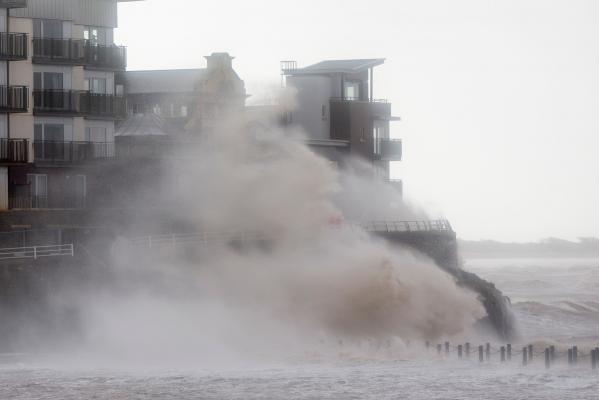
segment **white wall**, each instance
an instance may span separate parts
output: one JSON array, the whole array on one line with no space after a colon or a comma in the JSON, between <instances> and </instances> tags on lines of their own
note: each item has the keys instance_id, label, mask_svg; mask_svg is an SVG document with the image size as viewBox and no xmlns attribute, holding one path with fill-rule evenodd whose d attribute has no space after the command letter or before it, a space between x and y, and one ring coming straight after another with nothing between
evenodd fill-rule
<instances>
[{"instance_id":1,"label":"white wall","mask_svg":"<svg viewBox=\"0 0 599 400\"><path fill-rule=\"evenodd\" d=\"M296 101L297 107L292 113L292 123L301 126L311 139L330 139L330 98L334 97L331 79L325 76L291 76L287 78L287 86L297 88ZM325 118L322 117L322 106L326 107Z\"/></svg>"}]
</instances>

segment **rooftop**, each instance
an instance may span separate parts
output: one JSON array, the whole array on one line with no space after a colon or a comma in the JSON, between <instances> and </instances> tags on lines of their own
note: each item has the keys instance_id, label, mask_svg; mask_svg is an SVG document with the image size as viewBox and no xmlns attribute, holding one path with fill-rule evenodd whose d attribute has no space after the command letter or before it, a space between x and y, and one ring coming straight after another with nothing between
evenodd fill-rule
<instances>
[{"instance_id":1,"label":"rooftop","mask_svg":"<svg viewBox=\"0 0 599 400\"><path fill-rule=\"evenodd\" d=\"M385 58L379 58L375 59L360 59L338 60L325 60L303 68L293 69L288 69L284 71L287 75L323 74L347 73L349 74L361 72L382 64L385 62Z\"/></svg>"},{"instance_id":2,"label":"rooftop","mask_svg":"<svg viewBox=\"0 0 599 400\"><path fill-rule=\"evenodd\" d=\"M145 114L137 114L129 115L119 126L115 136L165 136L173 134L181 133L181 130L160 116L154 113L147 113Z\"/></svg>"},{"instance_id":3,"label":"rooftop","mask_svg":"<svg viewBox=\"0 0 599 400\"><path fill-rule=\"evenodd\" d=\"M196 82L205 75L207 69L175 69L171 70L154 70L128 71L123 74L127 85L127 92L130 94L170 93L192 93Z\"/></svg>"}]
</instances>

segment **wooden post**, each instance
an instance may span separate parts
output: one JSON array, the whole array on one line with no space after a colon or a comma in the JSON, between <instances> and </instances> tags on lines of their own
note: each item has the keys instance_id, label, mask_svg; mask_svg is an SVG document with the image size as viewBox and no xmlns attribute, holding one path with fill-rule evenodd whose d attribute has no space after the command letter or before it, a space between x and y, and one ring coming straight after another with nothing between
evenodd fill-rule
<instances>
[{"instance_id":1,"label":"wooden post","mask_svg":"<svg viewBox=\"0 0 599 400\"><path fill-rule=\"evenodd\" d=\"M485 348L486 360L489 361L490 359L490 343L486 343L486 350Z\"/></svg>"},{"instance_id":2,"label":"wooden post","mask_svg":"<svg viewBox=\"0 0 599 400\"><path fill-rule=\"evenodd\" d=\"M550 348L546 348L545 351L545 366L547 370L548 368L549 370L551 361L550 358Z\"/></svg>"},{"instance_id":3,"label":"wooden post","mask_svg":"<svg viewBox=\"0 0 599 400\"><path fill-rule=\"evenodd\" d=\"M578 360L578 348L579 347L575 346L572 348L573 352L573 364L576 365Z\"/></svg>"},{"instance_id":4,"label":"wooden post","mask_svg":"<svg viewBox=\"0 0 599 400\"><path fill-rule=\"evenodd\" d=\"M470 343L466 343L465 346L466 358L470 359Z\"/></svg>"},{"instance_id":5,"label":"wooden post","mask_svg":"<svg viewBox=\"0 0 599 400\"><path fill-rule=\"evenodd\" d=\"M526 366L527 364L527 351L528 351L527 347L524 347L522 352L523 358L523 366Z\"/></svg>"},{"instance_id":6,"label":"wooden post","mask_svg":"<svg viewBox=\"0 0 599 400\"><path fill-rule=\"evenodd\" d=\"M570 366L573 365L573 351L572 349L568 349L568 363Z\"/></svg>"},{"instance_id":7,"label":"wooden post","mask_svg":"<svg viewBox=\"0 0 599 400\"><path fill-rule=\"evenodd\" d=\"M533 356L534 348L532 344L528 346L528 358L531 363L533 360Z\"/></svg>"},{"instance_id":8,"label":"wooden post","mask_svg":"<svg viewBox=\"0 0 599 400\"><path fill-rule=\"evenodd\" d=\"M483 363L482 362L484 361L483 356L483 347L481 344L478 349L479 351L479 362Z\"/></svg>"},{"instance_id":9,"label":"wooden post","mask_svg":"<svg viewBox=\"0 0 599 400\"><path fill-rule=\"evenodd\" d=\"M507 360L510 361L511 361L512 357L512 346L511 344L507 344Z\"/></svg>"},{"instance_id":10,"label":"wooden post","mask_svg":"<svg viewBox=\"0 0 599 400\"><path fill-rule=\"evenodd\" d=\"M441 355L442 347L442 345L441 344L437 344L437 351L438 355Z\"/></svg>"},{"instance_id":11,"label":"wooden post","mask_svg":"<svg viewBox=\"0 0 599 400\"><path fill-rule=\"evenodd\" d=\"M551 346L550 347L550 353L552 363L554 360L555 362L556 354L556 349L554 345L553 345Z\"/></svg>"},{"instance_id":12,"label":"wooden post","mask_svg":"<svg viewBox=\"0 0 599 400\"><path fill-rule=\"evenodd\" d=\"M445 352L446 356L448 356L450 351L450 344L449 342L445 342Z\"/></svg>"},{"instance_id":13,"label":"wooden post","mask_svg":"<svg viewBox=\"0 0 599 400\"><path fill-rule=\"evenodd\" d=\"M462 345L458 345L458 358L461 359L462 359L463 355L462 353L463 347Z\"/></svg>"},{"instance_id":14,"label":"wooden post","mask_svg":"<svg viewBox=\"0 0 599 400\"><path fill-rule=\"evenodd\" d=\"M501 361L502 363L506 361L506 349L503 345L500 350L501 350Z\"/></svg>"}]
</instances>

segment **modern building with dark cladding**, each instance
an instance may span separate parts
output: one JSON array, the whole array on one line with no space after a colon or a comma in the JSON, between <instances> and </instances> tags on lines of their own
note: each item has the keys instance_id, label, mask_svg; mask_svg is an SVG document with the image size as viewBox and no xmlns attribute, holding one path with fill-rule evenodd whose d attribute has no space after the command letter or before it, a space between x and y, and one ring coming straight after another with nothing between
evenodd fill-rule
<instances>
[{"instance_id":1,"label":"modern building with dark cladding","mask_svg":"<svg viewBox=\"0 0 599 400\"><path fill-rule=\"evenodd\" d=\"M296 101L294 107L286 112L286 124L300 126L308 133L312 146L322 152L330 154L331 149L367 160L372 164L376 176L380 179L391 181L389 161L400 161L402 157L402 140L390 138L390 122L400 119L391 115L391 104L385 100L374 98L374 68L384 63L385 59L352 59L348 60L327 60L299 69L295 61L282 61L282 73L285 78L286 86L294 91ZM401 190L401 181L392 181Z\"/></svg>"}]
</instances>

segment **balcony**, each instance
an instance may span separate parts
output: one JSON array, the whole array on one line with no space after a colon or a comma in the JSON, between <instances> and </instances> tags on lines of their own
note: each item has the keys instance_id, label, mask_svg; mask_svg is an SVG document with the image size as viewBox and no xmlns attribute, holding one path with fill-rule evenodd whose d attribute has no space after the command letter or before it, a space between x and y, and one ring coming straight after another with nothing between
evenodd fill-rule
<instances>
[{"instance_id":1,"label":"balcony","mask_svg":"<svg viewBox=\"0 0 599 400\"><path fill-rule=\"evenodd\" d=\"M59 164L78 163L89 161L110 159L114 158L114 143L106 143L66 141L34 141L34 162L39 163Z\"/></svg>"},{"instance_id":2,"label":"balcony","mask_svg":"<svg viewBox=\"0 0 599 400\"><path fill-rule=\"evenodd\" d=\"M90 69L95 69L111 71L124 71L126 68L126 59L127 53L125 47L112 45L98 45L82 39L54 38L33 38L33 63L44 64L73 65L82 65Z\"/></svg>"},{"instance_id":3,"label":"balcony","mask_svg":"<svg viewBox=\"0 0 599 400\"><path fill-rule=\"evenodd\" d=\"M85 41L76 39L33 38L33 63L46 64L73 65L85 65Z\"/></svg>"},{"instance_id":4,"label":"balcony","mask_svg":"<svg viewBox=\"0 0 599 400\"><path fill-rule=\"evenodd\" d=\"M5 61L11 61L26 60L28 56L28 35L24 33L12 33L0 32L0 60Z\"/></svg>"},{"instance_id":5,"label":"balcony","mask_svg":"<svg viewBox=\"0 0 599 400\"><path fill-rule=\"evenodd\" d=\"M0 113L24 113L28 111L29 101L29 92L27 87L23 86L0 86Z\"/></svg>"},{"instance_id":6,"label":"balcony","mask_svg":"<svg viewBox=\"0 0 599 400\"><path fill-rule=\"evenodd\" d=\"M34 108L34 114L41 115L51 115L76 116L81 114L81 97L82 91L66 90L33 90Z\"/></svg>"},{"instance_id":7,"label":"balcony","mask_svg":"<svg viewBox=\"0 0 599 400\"><path fill-rule=\"evenodd\" d=\"M106 94L99 94L88 92L83 92L80 99L81 111L85 116L94 118L105 119L121 119L126 117L126 104L125 97Z\"/></svg>"},{"instance_id":8,"label":"balcony","mask_svg":"<svg viewBox=\"0 0 599 400\"><path fill-rule=\"evenodd\" d=\"M27 163L29 159L29 147L27 139L0 139L0 162L5 163Z\"/></svg>"},{"instance_id":9,"label":"balcony","mask_svg":"<svg viewBox=\"0 0 599 400\"><path fill-rule=\"evenodd\" d=\"M401 161L402 157L402 143L401 139L379 139L377 147L375 153L375 157L381 160L392 161Z\"/></svg>"},{"instance_id":10,"label":"balcony","mask_svg":"<svg viewBox=\"0 0 599 400\"><path fill-rule=\"evenodd\" d=\"M127 56L126 48L122 46L105 46L92 44L88 42L85 46L85 62L86 68L113 71L125 71Z\"/></svg>"}]
</instances>

